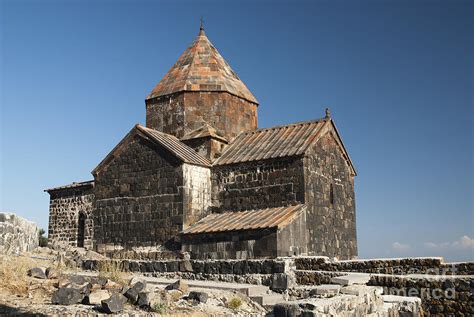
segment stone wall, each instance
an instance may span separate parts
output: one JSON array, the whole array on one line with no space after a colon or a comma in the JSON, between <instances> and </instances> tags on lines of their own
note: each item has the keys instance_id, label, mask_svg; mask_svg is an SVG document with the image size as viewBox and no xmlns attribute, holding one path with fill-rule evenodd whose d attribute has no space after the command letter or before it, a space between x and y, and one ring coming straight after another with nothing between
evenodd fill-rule
<instances>
[{"instance_id":1,"label":"stone wall","mask_svg":"<svg viewBox=\"0 0 474 317\"><path fill-rule=\"evenodd\" d=\"M320 271L343 272L377 273L386 274L394 274L398 275L415 274L448 275L474 275L474 262L444 263L443 259L438 257L430 258L407 258L385 259L352 260L350 261L332 261L326 257L300 257L295 259L295 265L298 270L311 270Z\"/></svg>"},{"instance_id":2,"label":"stone wall","mask_svg":"<svg viewBox=\"0 0 474 317\"><path fill-rule=\"evenodd\" d=\"M190 253L193 258L204 259L240 259L270 257L275 257L278 255L277 240L277 235L276 230L264 229L252 230L225 232L206 234L199 234L187 235L182 237L182 251Z\"/></svg>"},{"instance_id":3,"label":"stone wall","mask_svg":"<svg viewBox=\"0 0 474 317\"><path fill-rule=\"evenodd\" d=\"M417 297L421 298L424 311L430 316L474 316L474 294L472 291L474 284L474 278L472 277L422 276L411 277L387 275L372 275L368 285L374 286L380 286L384 287L384 293L389 294L403 296Z\"/></svg>"},{"instance_id":4,"label":"stone wall","mask_svg":"<svg viewBox=\"0 0 474 317\"><path fill-rule=\"evenodd\" d=\"M16 254L27 251L31 251L38 247L39 239L39 230L35 223L31 222L12 213L2 213L0 215L0 254Z\"/></svg>"},{"instance_id":5,"label":"stone wall","mask_svg":"<svg viewBox=\"0 0 474 317\"><path fill-rule=\"evenodd\" d=\"M207 123L216 128L219 134L231 141L242 131L255 130L257 127L257 105L235 96L226 92L182 92L169 96L151 99L146 101L147 115L146 126L181 138L187 133L201 127L203 123Z\"/></svg>"},{"instance_id":6,"label":"stone wall","mask_svg":"<svg viewBox=\"0 0 474 317\"><path fill-rule=\"evenodd\" d=\"M211 202L211 179L210 181L211 172L209 168L187 164L182 164L183 174L183 178L184 182L183 186L184 204L184 218L183 229L184 229L198 221L209 214Z\"/></svg>"},{"instance_id":7,"label":"stone wall","mask_svg":"<svg viewBox=\"0 0 474 317\"><path fill-rule=\"evenodd\" d=\"M327 133L310 148L304 158L305 182L305 200L308 207L307 217L308 243L308 251L310 255L322 255L344 259L350 259L357 255L356 222L355 206L354 177L331 131Z\"/></svg>"},{"instance_id":8,"label":"stone wall","mask_svg":"<svg viewBox=\"0 0 474 317\"><path fill-rule=\"evenodd\" d=\"M306 227L306 211L301 214L289 224L282 228L278 229L277 234L277 248L276 253L278 257L289 257L293 256L306 255L308 251L307 243L308 239Z\"/></svg>"},{"instance_id":9,"label":"stone wall","mask_svg":"<svg viewBox=\"0 0 474 317\"><path fill-rule=\"evenodd\" d=\"M284 158L277 159L213 167L212 175L213 197L212 205L216 212L225 211L237 211L258 209L299 204L304 202L304 194L303 161L299 158Z\"/></svg>"},{"instance_id":10,"label":"stone wall","mask_svg":"<svg viewBox=\"0 0 474 317\"><path fill-rule=\"evenodd\" d=\"M127 144L119 155L113 159L101 173L95 176L95 189L94 234L97 250L103 253L106 249L141 247L153 247L164 245L171 249L177 248L175 237L182 230L183 222L183 170L180 161L160 147L140 137L136 136Z\"/></svg>"},{"instance_id":11,"label":"stone wall","mask_svg":"<svg viewBox=\"0 0 474 317\"><path fill-rule=\"evenodd\" d=\"M288 270L288 263L283 260L267 259L259 260L210 260L206 261L198 260L165 260L157 261L119 260L115 260L123 270L131 272L154 273L175 273L179 272L197 274L232 274L236 275L259 274L272 274L283 273ZM86 260L82 262L84 270L93 270L97 269L103 261L95 260Z\"/></svg>"},{"instance_id":12,"label":"stone wall","mask_svg":"<svg viewBox=\"0 0 474 317\"><path fill-rule=\"evenodd\" d=\"M74 184L60 188L48 190L50 197L49 224L48 233L48 243L50 247L71 246L79 246L88 248L92 248L93 238L93 226L92 211L94 198L93 187L93 182L87 182Z\"/></svg>"}]
</instances>

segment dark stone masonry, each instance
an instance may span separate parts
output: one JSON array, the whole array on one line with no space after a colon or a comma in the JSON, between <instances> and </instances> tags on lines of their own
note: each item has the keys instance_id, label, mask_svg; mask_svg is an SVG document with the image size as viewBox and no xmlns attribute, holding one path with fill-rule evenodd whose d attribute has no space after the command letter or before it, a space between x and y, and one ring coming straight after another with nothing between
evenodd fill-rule
<instances>
[{"instance_id":1,"label":"dark stone masonry","mask_svg":"<svg viewBox=\"0 0 474 317\"><path fill-rule=\"evenodd\" d=\"M195 260L271 258L291 256L319 255L348 259L357 257L356 219L354 185L355 169L328 109L324 118L262 129L258 128L258 101L219 53L201 29L196 39L146 98L146 126L136 125L92 172L93 181L68 185L47 190L51 197L49 233L51 246L62 245L83 246L115 258L130 254L154 254L155 259L172 257L180 252L186 252Z\"/></svg>"}]
</instances>

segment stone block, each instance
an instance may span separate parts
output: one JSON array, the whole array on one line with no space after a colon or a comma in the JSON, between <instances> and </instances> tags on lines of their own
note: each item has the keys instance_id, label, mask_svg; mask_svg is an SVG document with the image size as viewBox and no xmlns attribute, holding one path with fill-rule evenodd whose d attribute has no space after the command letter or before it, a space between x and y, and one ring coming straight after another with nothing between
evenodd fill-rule
<instances>
[{"instance_id":1,"label":"stone block","mask_svg":"<svg viewBox=\"0 0 474 317\"><path fill-rule=\"evenodd\" d=\"M336 284L338 284L344 286L351 285L355 284L364 285L368 283L370 279L370 275L368 274L350 274L352 275L347 275L336 277L331 278L331 283Z\"/></svg>"},{"instance_id":2,"label":"stone block","mask_svg":"<svg viewBox=\"0 0 474 317\"><path fill-rule=\"evenodd\" d=\"M123 307L127 300L123 295L116 293L115 293L109 298L105 300L102 300L101 305L102 310L106 313L111 314L119 313L119 312L123 310Z\"/></svg>"},{"instance_id":3,"label":"stone block","mask_svg":"<svg viewBox=\"0 0 474 317\"><path fill-rule=\"evenodd\" d=\"M92 291L91 293L86 296L85 297L83 302L88 305L101 305L102 300L108 299L110 296L109 292L107 290L103 290L99 289L99 290Z\"/></svg>"},{"instance_id":4,"label":"stone block","mask_svg":"<svg viewBox=\"0 0 474 317\"><path fill-rule=\"evenodd\" d=\"M61 288L59 289L53 293L52 299L52 303L54 304L63 305L70 305L77 304L82 302L85 296L80 290L73 288Z\"/></svg>"},{"instance_id":5,"label":"stone block","mask_svg":"<svg viewBox=\"0 0 474 317\"><path fill-rule=\"evenodd\" d=\"M310 295L314 295L333 296L339 294L341 287L340 285L326 284L322 284L324 285L320 285L314 288L310 291Z\"/></svg>"}]
</instances>

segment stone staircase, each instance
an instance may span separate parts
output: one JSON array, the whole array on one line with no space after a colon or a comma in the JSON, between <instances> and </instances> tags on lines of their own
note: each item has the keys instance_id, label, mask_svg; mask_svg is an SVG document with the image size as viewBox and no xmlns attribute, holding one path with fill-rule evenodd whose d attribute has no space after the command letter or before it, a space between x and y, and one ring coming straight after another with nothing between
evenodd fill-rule
<instances>
[{"instance_id":1,"label":"stone staircase","mask_svg":"<svg viewBox=\"0 0 474 317\"><path fill-rule=\"evenodd\" d=\"M332 277L329 284L302 287L310 290L310 297L298 300L281 302L274 305L273 316L278 317L315 316L321 317L334 316L355 316L388 317L408 316L417 317L422 316L421 301L419 298L388 295L383 295L384 291L382 287L372 286L366 286L370 279L370 274L360 273L349 273L346 275Z\"/></svg>"},{"instance_id":2,"label":"stone staircase","mask_svg":"<svg viewBox=\"0 0 474 317\"><path fill-rule=\"evenodd\" d=\"M285 299L282 294L272 292L269 287L262 285L244 284L221 282L194 280L187 280L183 279L182 281L188 284L191 290L195 288L204 289L216 289L239 292L249 297L250 299L264 307L269 308L277 303L284 301ZM171 279L151 277L144 277L143 279L150 285L166 286L176 281L176 279Z\"/></svg>"}]
</instances>

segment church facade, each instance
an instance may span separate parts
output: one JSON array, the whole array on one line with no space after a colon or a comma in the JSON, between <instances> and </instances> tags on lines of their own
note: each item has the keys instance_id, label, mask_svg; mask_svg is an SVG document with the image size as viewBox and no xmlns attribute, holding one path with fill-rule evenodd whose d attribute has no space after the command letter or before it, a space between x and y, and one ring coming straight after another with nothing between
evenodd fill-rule
<instances>
[{"instance_id":1,"label":"church facade","mask_svg":"<svg viewBox=\"0 0 474 317\"><path fill-rule=\"evenodd\" d=\"M174 252L183 251L198 259L237 258L253 258L302 255L322 255L346 259L357 256L356 224L354 182L356 172L328 110L323 118L281 126L259 129L257 123L258 101L211 43L201 26L200 33L146 99L146 126L136 125L129 132L92 172L94 180L48 189L50 200L49 239L51 245L70 245L91 248L99 252L118 250L152 249Z\"/></svg>"}]
</instances>

